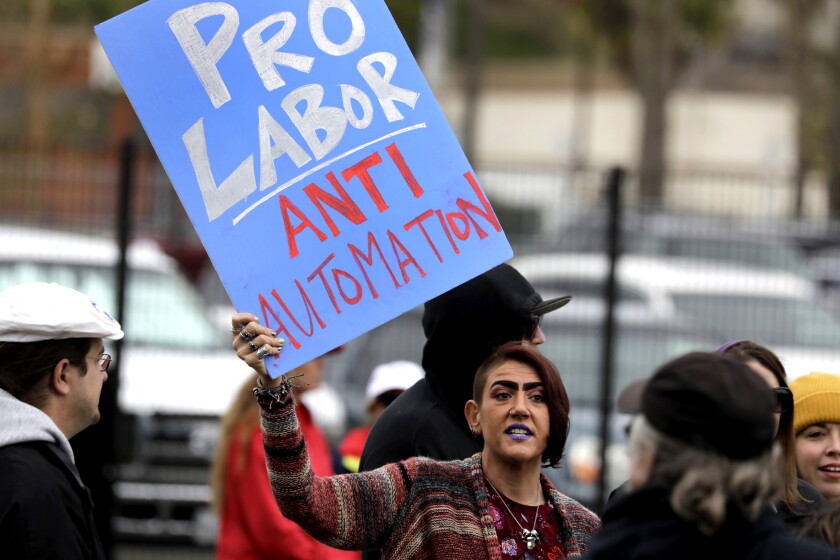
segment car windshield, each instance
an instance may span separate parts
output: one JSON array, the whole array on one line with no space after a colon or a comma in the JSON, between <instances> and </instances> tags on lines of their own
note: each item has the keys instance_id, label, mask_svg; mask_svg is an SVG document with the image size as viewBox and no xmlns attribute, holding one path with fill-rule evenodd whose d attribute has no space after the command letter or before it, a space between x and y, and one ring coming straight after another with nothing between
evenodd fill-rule
<instances>
[{"instance_id":1,"label":"car windshield","mask_svg":"<svg viewBox=\"0 0 840 560\"><path fill-rule=\"evenodd\" d=\"M836 349L840 336L840 321L824 307L814 301L766 297L751 297L742 295L674 294L676 308L687 316L692 317L701 325L713 330L725 338L732 338L759 340L768 345L787 346L798 346Z\"/></svg>"},{"instance_id":2,"label":"car windshield","mask_svg":"<svg viewBox=\"0 0 840 560\"><path fill-rule=\"evenodd\" d=\"M636 236L628 249L631 252L652 255L661 255L685 258L694 258L736 263L740 265L783 270L801 275L808 265L791 247L730 239L700 238L684 238L645 236Z\"/></svg>"},{"instance_id":3,"label":"car windshield","mask_svg":"<svg viewBox=\"0 0 840 560\"><path fill-rule=\"evenodd\" d=\"M129 275L127 298L127 313L123 323L127 341L132 344L197 350L223 347L226 342L226 333L220 333L207 318L196 293L184 278L175 273L143 270L132 270ZM81 266L59 263L3 262L0 266L0 289L16 284L32 282L54 282L76 289L89 296L106 310L116 314L116 274L114 269L109 267Z\"/></svg>"},{"instance_id":4,"label":"car windshield","mask_svg":"<svg viewBox=\"0 0 840 560\"><path fill-rule=\"evenodd\" d=\"M622 230L619 240L620 247L624 253L719 261L760 268L782 270L800 275L806 274L808 266L805 257L797 247L780 241L773 243L746 235L733 223L712 221L693 224L686 222L675 216L669 217L658 225L647 226L648 219L638 215L626 215L627 224ZM607 250L607 230L602 213L568 227L556 247L563 251L588 252L602 252ZM686 235L694 230L697 235Z\"/></svg>"},{"instance_id":5,"label":"car windshield","mask_svg":"<svg viewBox=\"0 0 840 560\"><path fill-rule=\"evenodd\" d=\"M547 341L540 347L544 354L556 364L572 401L575 406L597 406L600 396L600 373L602 350L602 333L599 325L557 325L544 322L543 327ZM664 327L657 327L628 325L617 329L614 360L613 385L613 400L624 386L635 380L648 375L668 359L690 351L708 351L714 348L714 343L702 336Z\"/></svg>"}]
</instances>

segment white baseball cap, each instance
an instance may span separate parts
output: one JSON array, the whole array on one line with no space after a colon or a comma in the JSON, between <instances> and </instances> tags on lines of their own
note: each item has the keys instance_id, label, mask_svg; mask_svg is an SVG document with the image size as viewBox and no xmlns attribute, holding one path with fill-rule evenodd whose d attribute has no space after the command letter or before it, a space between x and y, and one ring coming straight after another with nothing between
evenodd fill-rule
<instances>
[{"instance_id":1,"label":"white baseball cap","mask_svg":"<svg viewBox=\"0 0 840 560\"><path fill-rule=\"evenodd\" d=\"M49 340L76 338L103 338L115 340L123 339L124 334L119 323L109 314L84 294L56 283L32 283L13 286L0 292L0 341L22 343Z\"/></svg>"},{"instance_id":2,"label":"white baseball cap","mask_svg":"<svg viewBox=\"0 0 840 560\"><path fill-rule=\"evenodd\" d=\"M390 390L406 390L426 375L421 366L414 362L408 361L394 361L388 363L382 364L374 368L367 384L365 393L368 400L369 401L377 397Z\"/></svg>"}]
</instances>

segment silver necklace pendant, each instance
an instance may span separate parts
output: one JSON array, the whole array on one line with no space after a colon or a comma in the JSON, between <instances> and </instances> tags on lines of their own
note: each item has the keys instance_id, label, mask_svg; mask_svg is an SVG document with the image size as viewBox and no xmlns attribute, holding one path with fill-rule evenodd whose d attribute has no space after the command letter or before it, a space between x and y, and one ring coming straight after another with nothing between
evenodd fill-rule
<instances>
[{"instance_id":1,"label":"silver necklace pendant","mask_svg":"<svg viewBox=\"0 0 840 560\"><path fill-rule=\"evenodd\" d=\"M525 542L526 546L528 550L533 550L536 546L539 540L539 536L535 530L528 530L523 528L521 536Z\"/></svg>"}]
</instances>

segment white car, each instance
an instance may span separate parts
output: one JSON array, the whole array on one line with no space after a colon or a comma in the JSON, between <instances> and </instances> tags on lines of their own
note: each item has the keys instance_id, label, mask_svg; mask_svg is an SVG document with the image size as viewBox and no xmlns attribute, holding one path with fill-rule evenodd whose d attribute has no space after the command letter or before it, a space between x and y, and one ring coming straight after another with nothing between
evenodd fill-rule
<instances>
[{"instance_id":1,"label":"white car","mask_svg":"<svg viewBox=\"0 0 840 560\"><path fill-rule=\"evenodd\" d=\"M725 263L704 262L625 255L620 258L617 273L619 302L633 302L656 313L678 313L711 334L721 343L736 339L750 339L766 345L779 355L791 378L814 371L840 371L840 322L832 300L828 299L815 283L794 274L757 269ZM605 255L598 253L551 253L521 256L511 263L542 292L560 292L600 297L603 293L608 264Z\"/></svg>"},{"instance_id":2,"label":"white car","mask_svg":"<svg viewBox=\"0 0 840 560\"><path fill-rule=\"evenodd\" d=\"M120 464L114 489L119 509L113 525L121 538L180 541L211 544L215 538L214 520L209 508L209 464L218 435L219 419L251 372L231 351L229 331L209 318L201 296L179 271L177 263L151 241L132 242L128 252L129 271L126 296L126 314L121 320L126 334L118 363L119 381L118 406L130 421L131 431L123 435L131 444L129 461ZM64 232L0 226L0 289L19 283L40 281L57 282L85 293L112 314L116 314L116 282L117 244L111 239ZM344 433L346 412L342 400L334 390L326 387L305 396L315 402L313 417L335 438Z\"/></svg>"}]
</instances>

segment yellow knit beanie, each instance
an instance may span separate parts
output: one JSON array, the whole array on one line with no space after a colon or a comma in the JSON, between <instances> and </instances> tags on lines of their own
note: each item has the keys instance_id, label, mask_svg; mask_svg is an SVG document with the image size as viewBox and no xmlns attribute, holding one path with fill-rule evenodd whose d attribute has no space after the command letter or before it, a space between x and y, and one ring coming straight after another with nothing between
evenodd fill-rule
<instances>
[{"instance_id":1,"label":"yellow knit beanie","mask_svg":"<svg viewBox=\"0 0 840 560\"><path fill-rule=\"evenodd\" d=\"M794 433L797 434L802 430L816 423L840 423L840 375L818 372L814 372L794 379L789 383L794 399Z\"/></svg>"}]
</instances>

